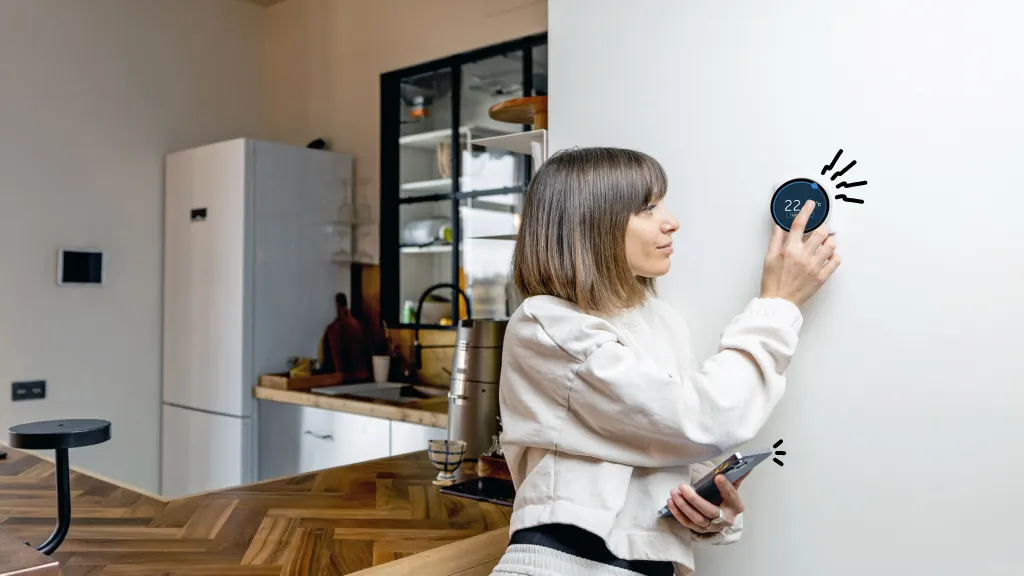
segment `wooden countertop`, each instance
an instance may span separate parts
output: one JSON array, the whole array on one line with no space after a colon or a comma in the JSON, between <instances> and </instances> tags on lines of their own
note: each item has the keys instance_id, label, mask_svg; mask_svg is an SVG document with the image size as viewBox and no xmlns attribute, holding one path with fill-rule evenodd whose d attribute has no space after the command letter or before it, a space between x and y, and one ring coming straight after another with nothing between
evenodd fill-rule
<instances>
[{"instance_id":1,"label":"wooden countertop","mask_svg":"<svg viewBox=\"0 0 1024 576\"><path fill-rule=\"evenodd\" d=\"M339 412L344 412L428 426L443 429L447 428L447 420L448 402L446 393L434 398L399 404L384 400L325 395L306 391L273 389L255 385L253 395L259 399L312 407Z\"/></svg>"},{"instance_id":2,"label":"wooden countertop","mask_svg":"<svg viewBox=\"0 0 1024 576\"><path fill-rule=\"evenodd\" d=\"M125 576L304 575L335 575L359 572L370 576L421 575L486 575L505 549L511 508L441 494L431 481L437 473L423 452L399 456L171 500L144 494L73 470L71 477L73 519L67 539L52 557L61 564L64 576L109 575ZM7 460L0 460L0 535L37 544L48 536L55 522L56 508L52 463L12 448Z\"/></svg>"}]
</instances>

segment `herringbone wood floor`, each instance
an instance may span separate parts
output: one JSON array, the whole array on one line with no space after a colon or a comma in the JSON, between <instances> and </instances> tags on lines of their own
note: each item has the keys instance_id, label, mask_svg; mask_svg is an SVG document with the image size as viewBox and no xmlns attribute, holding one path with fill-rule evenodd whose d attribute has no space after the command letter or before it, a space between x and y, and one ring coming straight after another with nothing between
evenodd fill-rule
<instances>
[{"instance_id":1,"label":"herringbone wood floor","mask_svg":"<svg viewBox=\"0 0 1024 576\"><path fill-rule=\"evenodd\" d=\"M343 575L509 525L510 508L440 494L431 481L436 473L423 452L165 502L73 471L71 476L73 521L68 537L54 556L67 576L103 576L324 575ZM51 533L56 516L53 464L8 448L9 458L0 462L0 531L37 545Z\"/></svg>"}]
</instances>

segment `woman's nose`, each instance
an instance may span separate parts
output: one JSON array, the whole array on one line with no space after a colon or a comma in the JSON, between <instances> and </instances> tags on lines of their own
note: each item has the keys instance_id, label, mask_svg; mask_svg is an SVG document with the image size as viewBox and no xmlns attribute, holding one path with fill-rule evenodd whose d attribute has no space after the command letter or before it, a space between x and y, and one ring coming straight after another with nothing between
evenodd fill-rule
<instances>
[{"instance_id":1,"label":"woman's nose","mask_svg":"<svg viewBox=\"0 0 1024 576\"><path fill-rule=\"evenodd\" d=\"M678 230L680 224L676 218L672 215L668 215L665 221L663 222L662 227L663 232L668 233L674 232Z\"/></svg>"}]
</instances>

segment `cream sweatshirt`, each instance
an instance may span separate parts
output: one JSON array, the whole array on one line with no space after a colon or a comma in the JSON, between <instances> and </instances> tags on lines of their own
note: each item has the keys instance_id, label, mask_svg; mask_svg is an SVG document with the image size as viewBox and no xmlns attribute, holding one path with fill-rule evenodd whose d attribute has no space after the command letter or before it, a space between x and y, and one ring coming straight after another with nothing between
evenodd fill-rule
<instances>
[{"instance_id":1,"label":"cream sweatshirt","mask_svg":"<svg viewBox=\"0 0 1024 576\"><path fill-rule=\"evenodd\" d=\"M672 561L677 576L687 576L693 572L693 543L728 544L740 539L742 514L733 528L702 540L673 518L656 517L675 486L700 479L719 458L757 434L782 396L787 382L784 375L796 347L803 316L795 305L783 299L754 299L722 332L719 351L701 364L695 360L687 327L668 305L652 296L643 307L608 319L583 313L575 305L555 297L539 296L526 299L509 320L505 335L499 395L502 426L501 443L517 492L509 531L546 523L571 523L603 537L611 552L624 559Z\"/></svg>"}]
</instances>

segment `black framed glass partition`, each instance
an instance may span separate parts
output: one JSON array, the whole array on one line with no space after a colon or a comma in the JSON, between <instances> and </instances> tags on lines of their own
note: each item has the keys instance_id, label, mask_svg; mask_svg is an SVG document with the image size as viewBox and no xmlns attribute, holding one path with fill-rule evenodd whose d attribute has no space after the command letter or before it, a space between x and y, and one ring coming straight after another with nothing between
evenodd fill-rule
<instances>
[{"instance_id":1,"label":"black framed glass partition","mask_svg":"<svg viewBox=\"0 0 1024 576\"><path fill-rule=\"evenodd\" d=\"M487 112L493 105L525 96L547 95L546 33L502 43L381 75L381 200L380 245L381 318L391 326L413 327L415 310L422 300L420 326L435 328L452 325L472 311L472 317L505 318L511 313L507 285L509 267L521 208L532 170L531 155L472 144L476 140L531 130L531 126L494 121ZM451 286L458 286L467 297L463 300Z\"/></svg>"}]
</instances>

